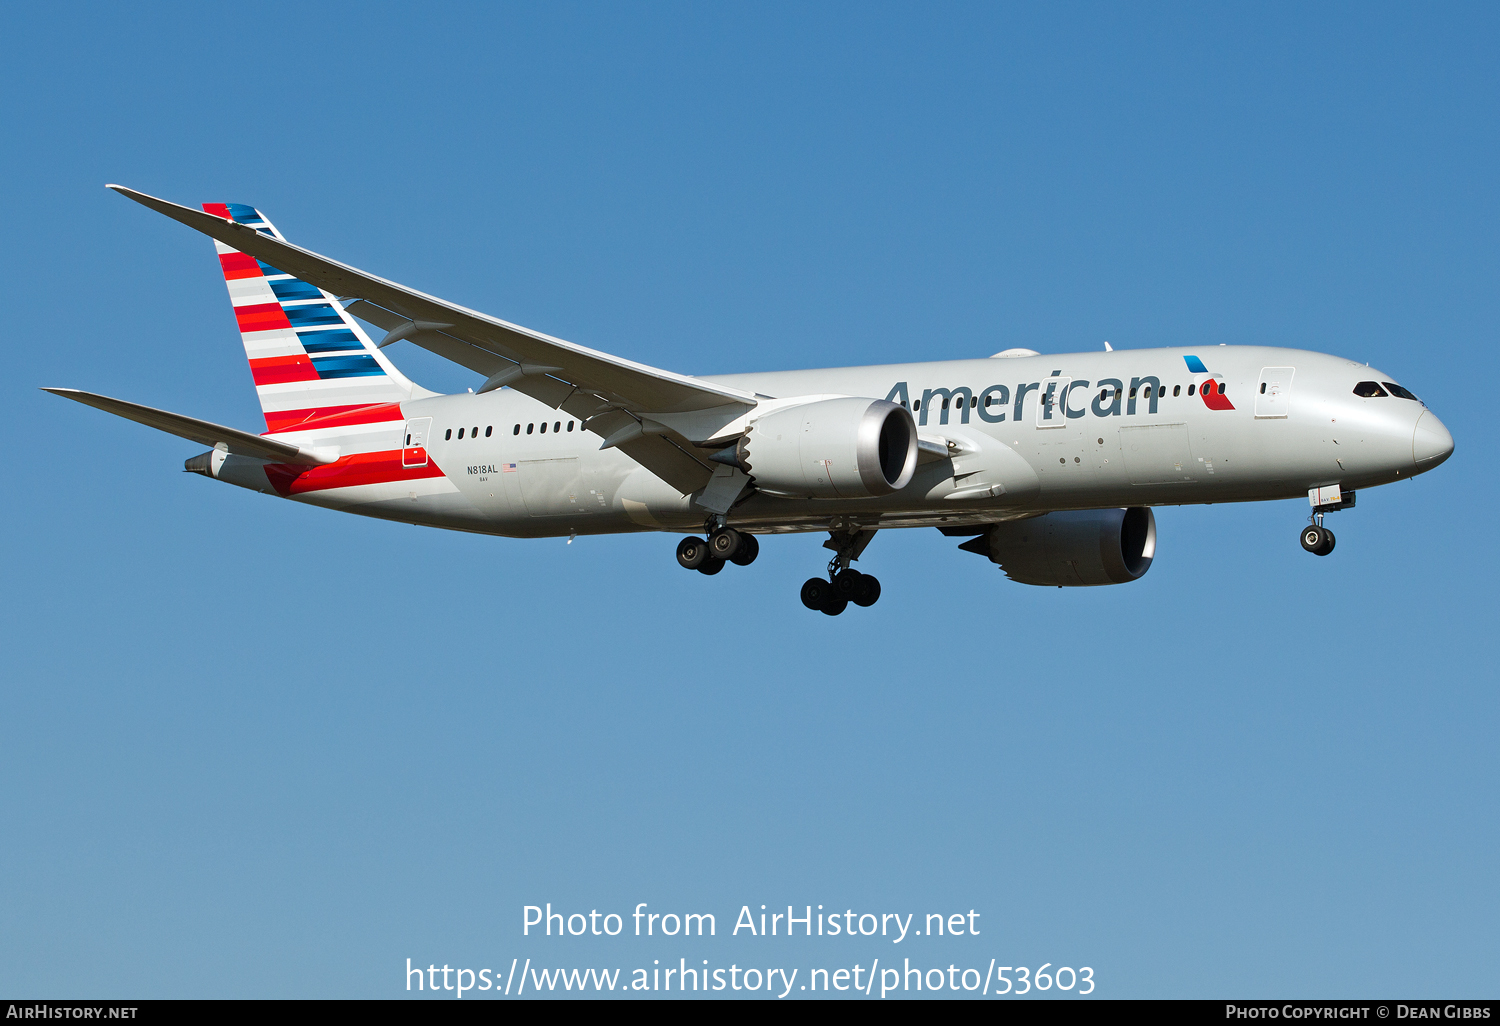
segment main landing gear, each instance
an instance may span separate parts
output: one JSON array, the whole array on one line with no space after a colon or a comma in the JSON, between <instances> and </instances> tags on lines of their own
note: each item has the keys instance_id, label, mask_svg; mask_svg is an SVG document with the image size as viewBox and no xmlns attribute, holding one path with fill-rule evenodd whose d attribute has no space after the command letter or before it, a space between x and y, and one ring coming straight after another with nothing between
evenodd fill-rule
<instances>
[{"instance_id":1,"label":"main landing gear","mask_svg":"<svg viewBox=\"0 0 1500 1026\"><path fill-rule=\"evenodd\" d=\"M842 530L831 532L831 539L824 545L837 553L828 566L828 579L812 578L805 582L800 591L801 602L808 608L833 616L841 614L850 603L863 607L872 606L880 597L882 587L876 577L862 573L849 567L849 562L857 558L873 537L874 530L856 530L852 532Z\"/></svg>"},{"instance_id":2,"label":"main landing gear","mask_svg":"<svg viewBox=\"0 0 1500 1026\"><path fill-rule=\"evenodd\" d=\"M825 545L836 553L828 565L828 578L811 578L801 588L801 600L806 607L833 616L840 615L851 603L863 607L873 606L881 594L881 585L876 577L852 569L848 563L858 558L876 532L855 528L834 530ZM710 576L722 571L727 562L747 567L758 557L759 545L757 538L724 525L722 520L710 520L705 526L706 538L694 536L683 538L676 547L677 560L682 567Z\"/></svg>"},{"instance_id":3,"label":"main landing gear","mask_svg":"<svg viewBox=\"0 0 1500 1026\"><path fill-rule=\"evenodd\" d=\"M843 612L850 603L863 607L871 606L880 598L881 586L876 576L863 574L851 568L836 572L837 560L830 563L829 579L810 578L801 586L800 599L807 608L835 616Z\"/></svg>"},{"instance_id":4,"label":"main landing gear","mask_svg":"<svg viewBox=\"0 0 1500 1026\"><path fill-rule=\"evenodd\" d=\"M753 536L725 526L712 530L707 539L694 536L683 539L677 547L677 560L682 567L710 576L719 573L727 561L742 566L748 566L757 558L759 551L758 540Z\"/></svg>"}]
</instances>

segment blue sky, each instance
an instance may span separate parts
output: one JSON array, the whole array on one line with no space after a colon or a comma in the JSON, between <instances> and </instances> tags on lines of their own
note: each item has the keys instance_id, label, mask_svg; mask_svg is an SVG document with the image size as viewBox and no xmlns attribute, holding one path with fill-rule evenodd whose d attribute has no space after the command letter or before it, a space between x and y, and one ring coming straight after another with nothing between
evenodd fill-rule
<instances>
[{"instance_id":1,"label":"blue sky","mask_svg":"<svg viewBox=\"0 0 1500 1026\"><path fill-rule=\"evenodd\" d=\"M1497 375L1497 14L1491 5L426 5L265 5L249 8L10 5L0 12L4 299L12 504L4 548L0 875L0 992L41 996L398 996L405 963L653 966L682 957L807 968L907 956L917 965L1091 965L1101 996L1496 996L1500 891L1496 869L1495 477L1483 456L1494 425L1480 383ZM880 605L832 620L801 608L795 589L825 561L818 536L769 539L754 567L705 578L678 570L665 535L523 542L414 529L282 503L180 473L193 446L38 393L38 385L78 386L250 429L259 411L208 241L103 190L108 180L183 202L252 202L294 241L393 279L565 338L689 374L981 356L1015 345L1051 352L1225 342L1300 346L1371 362L1423 396L1455 434L1457 454L1433 475L1361 494L1358 509L1333 516L1338 552L1316 560L1296 545L1302 502L1158 509L1159 558L1140 583L1104 589L1027 589L933 531L883 532L860 564L885 584ZM723 937L742 904L914 913L980 911L981 936L889 943ZM561 909L713 911L722 935L709 942L522 938L521 907L548 902ZM422 384L457 391L475 377L403 344L392 354Z\"/></svg>"}]
</instances>

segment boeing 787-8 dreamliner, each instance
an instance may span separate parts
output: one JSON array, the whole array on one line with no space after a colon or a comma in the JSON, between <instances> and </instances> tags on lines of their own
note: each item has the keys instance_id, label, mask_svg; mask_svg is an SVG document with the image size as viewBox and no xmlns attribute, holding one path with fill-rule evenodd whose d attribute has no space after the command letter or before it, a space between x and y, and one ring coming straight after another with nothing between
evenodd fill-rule
<instances>
[{"instance_id":1,"label":"boeing 787-8 dreamliner","mask_svg":"<svg viewBox=\"0 0 1500 1026\"><path fill-rule=\"evenodd\" d=\"M1388 375L1347 359L1300 350L1224 345L1048 355L1015 348L984 359L692 377L595 351L440 300L292 245L252 206L217 203L195 210L117 186L109 187L214 239L267 426L258 434L68 388L49 391L212 448L186 461L188 471L283 498L396 521L514 538L653 531L686 535L677 546L678 563L703 575L755 560L761 535L827 531L833 559L800 590L805 606L832 615L879 599L879 581L850 567L880 528L936 527L1023 584L1063 587L1128 583L1144 575L1156 554L1155 506L1308 497L1311 511L1300 544L1321 557L1335 547L1322 515L1355 505L1355 490L1400 481L1439 466L1454 450L1450 432L1423 403ZM403 339L462 365L484 379L473 391L444 396L418 387L395 367L384 348ZM385 332L375 342L358 321Z\"/></svg>"}]
</instances>

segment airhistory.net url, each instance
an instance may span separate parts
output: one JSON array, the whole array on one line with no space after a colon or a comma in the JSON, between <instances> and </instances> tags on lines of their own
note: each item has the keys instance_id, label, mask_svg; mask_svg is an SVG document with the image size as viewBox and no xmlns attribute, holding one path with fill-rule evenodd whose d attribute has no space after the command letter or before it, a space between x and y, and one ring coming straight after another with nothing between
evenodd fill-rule
<instances>
[{"instance_id":1,"label":"airhistory.net url","mask_svg":"<svg viewBox=\"0 0 1500 1026\"><path fill-rule=\"evenodd\" d=\"M1036 969L999 964L992 958L987 969L955 966L914 967L906 957L900 967L881 966L878 957L868 967L857 963L849 967L809 969L802 968L712 967L705 958L700 966L692 966L682 957L677 967L662 967L656 959L650 968L618 969L533 967L531 959L514 959L509 969L454 969L447 965L422 967L407 959L406 991L441 992L461 999L467 992L489 997L613 993L625 996L641 993L720 993L726 996L773 996L781 998L804 992L886 997L891 994L967 994L971 996L1018 996L1033 992L1055 991L1083 996L1095 992L1094 970L1090 967L1073 968L1045 963Z\"/></svg>"}]
</instances>

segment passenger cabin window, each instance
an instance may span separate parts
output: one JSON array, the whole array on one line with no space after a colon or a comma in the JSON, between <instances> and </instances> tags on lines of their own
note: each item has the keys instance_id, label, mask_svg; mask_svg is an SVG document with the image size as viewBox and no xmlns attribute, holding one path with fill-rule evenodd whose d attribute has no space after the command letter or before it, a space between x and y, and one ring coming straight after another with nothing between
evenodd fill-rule
<instances>
[{"instance_id":1,"label":"passenger cabin window","mask_svg":"<svg viewBox=\"0 0 1500 1026\"><path fill-rule=\"evenodd\" d=\"M1401 386L1391 382L1383 382L1384 386L1393 396L1404 399L1420 402L1417 396L1412 393Z\"/></svg>"},{"instance_id":2,"label":"passenger cabin window","mask_svg":"<svg viewBox=\"0 0 1500 1026\"><path fill-rule=\"evenodd\" d=\"M445 440L452 440L452 429L447 429L445 432Z\"/></svg>"},{"instance_id":3,"label":"passenger cabin window","mask_svg":"<svg viewBox=\"0 0 1500 1026\"><path fill-rule=\"evenodd\" d=\"M519 435L520 431L520 426L518 422L514 427L513 431L513 435Z\"/></svg>"},{"instance_id":4,"label":"passenger cabin window","mask_svg":"<svg viewBox=\"0 0 1500 1026\"><path fill-rule=\"evenodd\" d=\"M547 429L547 425L544 421L540 426L540 433L546 433Z\"/></svg>"},{"instance_id":5,"label":"passenger cabin window","mask_svg":"<svg viewBox=\"0 0 1500 1026\"><path fill-rule=\"evenodd\" d=\"M554 433L560 432L561 428L561 422L554 422Z\"/></svg>"},{"instance_id":6,"label":"passenger cabin window","mask_svg":"<svg viewBox=\"0 0 1500 1026\"><path fill-rule=\"evenodd\" d=\"M1176 397L1180 396L1182 386L1178 385L1173 387L1173 396Z\"/></svg>"},{"instance_id":7,"label":"passenger cabin window","mask_svg":"<svg viewBox=\"0 0 1500 1026\"><path fill-rule=\"evenodd\" d=\"M1196 385L1191 383L1188 387L1188 395L1192 397L1195 393Z\"/></svg>"},{"instance_id":8,"label":"passenger cabin window","mask_svg":"<svg viewBox=\"0 0 1500 1026\"><path fill-rule=\"evenodd\" d=\"M486 427L485 432L485 437L492 437L493 427L492 425Z\"/></svg>"},{"instance_id":9,"label":"passenger cabin window","mask_svg":"<svg viewBox=\"0 0 1500 1026\"><path fill-rule=\"evenodd\" d=\"M470 434L471 438L477 438L479 430L477 426L473 426Z\"/></svg>"},{"instance_id":10,"label":"passenger cabin window","mask_svg":"<svg viewBox=\"0 0 1500 1026\"><path fill-rule=\"evenodd\" d=\"M465 436L465 429L461 428L458 431L458 437L461 441Z\"/></svg>"},{"instance_id":11,"label":"passenger cabin window","mask_svg":"<svg viewBox=\"0 0 1500 1026\"><path fill-rule=\"evenodd\" d=\"M913 411L920 411L921 405L921 400L914 400L912 406Z\"/></svg>"},{"instance_id":12,"label":"passenger cabin window","mask_svg":"<svg viewBox=\"0 0 1500 1026\"><path fill-rule=\"evenodd\" d=\"M526 432L529 436L533 433L534 427L534 423L528 423Z\"/></svg>"},{"instance_id":13,"label":"passenger cabin window","mask_svg":"<svg viewBox=\"0 0 1500 1026\"><path fill-rule=\"evenodd\" d=\"M1363 381L1356 384L1353 389L1353 393L1358 396L1368 398L1387 397L1387 392L1381 388L1380 384L1374 381ZM1264 383L1261 390L1264 391Z\"/></svg>"},{"instance_id":14,"label":"passenger cabin window","mask_svg":"<svg viewBox=\"0 0 1500 1026\"><path fill-rule=\"evenodd\" d=\"M567 424L567 431L571 433L574 428L574 423L571 419Z\"/></svg>"}]
</instances>

